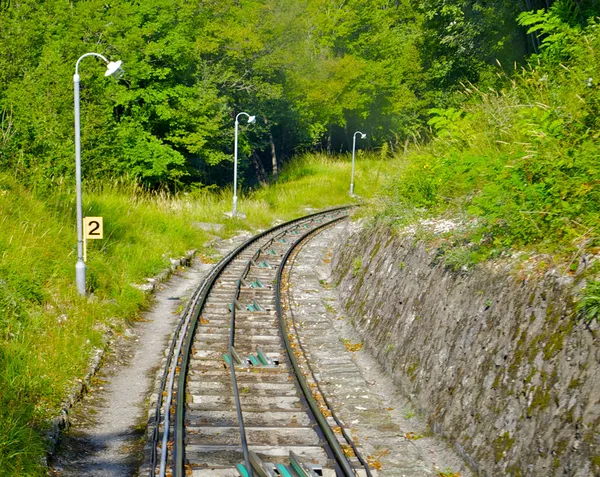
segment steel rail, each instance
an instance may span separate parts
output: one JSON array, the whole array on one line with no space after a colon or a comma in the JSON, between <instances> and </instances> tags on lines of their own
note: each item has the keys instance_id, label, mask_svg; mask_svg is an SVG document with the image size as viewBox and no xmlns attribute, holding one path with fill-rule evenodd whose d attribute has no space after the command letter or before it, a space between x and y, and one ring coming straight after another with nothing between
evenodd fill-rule
<instances>
[{"instance_id":1,"label":"steel rail","mask_svg":"<svg viewBox=\"0 0 600 477\"><path fill-rule=\"evenodd\" d=\"M306 358L306 364L326 407L330 410L331 416L339 427L344 438L351 447L355 455L365 470L367 477L373 477L368 464L363 458L354 441L348 434L344 428L343 424L340 420L337 415L322 389L319 381L316 377L313 367L310 362L305 348L300 339L298 339L298 346ZM298 328L294 316L291 297L288 292L287 297L288 309L295 332L299 337ZM290 264L290 274L294 264L293 260Z\"/></svg>"},{"instance_id":2,"label":"steel rail","mask_svg":"<svg viewBox=\"0 0 600 477\"><path fill-rule=\"evenodd\" d=\"M169 385L167 393L167 402L169 407L172 400L174 378L176 363L172 368L171 365L174 355L178 357L185 334L180 331L186 330L191 317L190 312L197 304L200 296L205 287L206 282L213 272L212 270L198 288L197 288L181 314L182 319L179 322L172 339L159 389L155 411L155 424L152 436L150 477L155 477L156 473L155 471L157 463L157 446L159 438L159 428L163 396L162 390L166 387L167 379L169 379ZM165 420L164 424L166 431L163 435L161 454L161 460L160 477L164 477L166 468L166 459L170 413L165 413Z\"/></svg>"},{"instance_id":3,"label":"steel rail","mask_svg":"<svg viewBox=\"0 0 600 477\"><path fill-rule=\"evenodd\" d=\"M163 400L163 391L167 384L167 379L169 379L169 385L167 393L167 408L170 408L172 399L175 370L176 366L170 367L174 356L179 357L182 341L190 321L191 316L190 311L197 306L203 291L207 289L207 287L210 283L214 283L216 277L224 267L214 267L199 286L181 314L182 318L180 320L173 337L168 354L164 372L161 381L157 401L155 408L155 425L152 436L150 477L155 477L156 473L157 457L161 411ZM169 433L169 417L170 413L165 413L165 417L161 457L160 477L164 477L166 468L166 463L167 445ZM235 249L220 260L219 265L223 262L227 263L242 250ZM252 239L243 244L240 248L250 244ZM184 334L180 333L183 327Z\"/></svg>"},{"instance_id":4,"label":"steel rail","mask_svg":"<svg viewBox=\"0 0 600 477\"><path fill-rule=\"evenodd\" d=\"M233 351L235 339L235 329L236 301L239 297L241 288L241 280L237 280L236 287L231 305L231 312L230 329L228 349L230 371L232 382L232 387L239 427L241 444L243 453L245 466L249 477L254 477L250 460L247 439L244 422L235 369L235 362L233 356ZM259 254L258 250L247 263L241 277L242 279L246 277L250 269L251 262Z\"/></svg>"},{"instance_id":5,"label":"steel rail","mask_svg":"<svg viewBox=\"0 0 600 477\"><path fill-rule=\"evenodd\" d=\"M167 375L169 380L169 388L167 398L167 402L171 403L173 390L174 376L174 369L173 374L169 373L171 366L171 358L174 354L178 355L180 351L184 335L181 331L182 327L185 328L189 322L189 315L186 314L187 318L185 322L180 321L175 333L175 338L172 342L167 359L163 379L166 383ZM162 392L159 392L156 405L155 414L155 426L153 430L153 442L158 442L159 426L160 422L156 421L156 415L160 420L160 410L162 406ZM159 472L161 477L164 477L166 468L166 461L168 433L164 433L163 438L161 452L161 467ZM155 473L157 454L157 445L152 445L151 464L152 466L150 472L151 477L155 477ZM164 426L168 429L170 413L166 412ZM175 346L178 346L175 352ZM193 302L190 300L189 305Z\"/></svg>"},{"instance_id":6,"label":"steel rail","mask_svg":"<svg viewBox=\"0 0 600 477\"><path fill-rule=\"evenodd\" d=\"M151 447L150 472L150 477L155 477L156 473L157 457L157 445L159 438L159 422L163 400L162 401L163 394L159 391L155 408L155 418L154 427L151 440L153 444ZM178 342L177 337L179 337L184 321L180 320L174 334L174 338L171 343L167 357L167 359L161 381L160 390L164 389L166 382L170 375L171 361L175 351L175 347ZM188 312L193 300L189 300L181 316L188 316ZM169 402L171 399L172 386L170 386L168 400ZM163 475L164 471L161 469L159 474ZM164 419L167 419L166 414ZM165 447L163 441L163 448Z\"/></svg>"},{"instance_id":7,"label":"steel rail","mask_svg":"<svg viewBox=\"0 0 600 477\"><path fill-rule=\"evenodd\" d=\"M231 315L228 354L232 383L232 387L238 420L243 455L246 469L249 477L253 477L253 473L252 466L250 462L249 450L243 417L243 414L237 381L235 367L235 362L233 356L233 351L235 343L236 300L239 298L241 290L241 280L237 280L236 287L231 305ZM241 275L241 279L246 279L249 273L253 261L256 262L265 249L272 245L275 239L285 236L292 230L298 230L298 225L294 228L286 229L281 233L272 238L260 247L248 261ZM315 219L311 219L307 221L311 225ZM293 249L295 244L291 244Z\"/></svg>"},{"instance_id":8,"label":"steel rail","mask_svg":"<svg viewBox=\"0 0 600 477\"><path fill-rule=\"evenodd\" d=\"M162 378L155 411L155 427L153 432L152 451L152 457L150 473L151 477L155 477L156 457L163 392L166 386L166 380L169 379L169 384L167 394L165 417L161 452L160 473L160 477L164 477L166 472L167 448L169 434L170 418L170 414L169 410L172 402L173 388L177 362L181 351L182 344L184 339L192 316L190 313L198 304L200 298L206 295L207 286L213 276L217 272L214 267L198 288L182 313L182 318L179 323L173 338L168 355L164 373ZM175 364L171 366L174 357L176 357ZM223 260L227 259L230 255L228 254Z\"/></svg>"},{"instance_id":9,"label":"steel rail","mask_svg":"<svg viewBox=\"0 0 600 477\"><path fill-rule=\"evenodd\" d=\"M344 476L345 477L355 477L356 473L344 453L338 440L324 417L305 380L299 367L286 331L281 304L281 290L283 270L287 261L295 247L290 247L282 258L280 266L277 272L275 287L276 303L276 312L278 316L281 334L283 338L288 357L293 368L298 383L310 408L314 415L317 421L319 426L325 437ZM317 230L327 225L331 225L347 217L342 216L334 219L304 234L296 243L297 244L313 233Z\"/></svg>"},{"instance_id":10,"label":"steel rail","mask_svg":"<svg viewBox=\"0 0 600 477\"><path fill-rule=\"evenodd\" d=\"M163 428L163 441L167 441L170 434L170 424L166 417L170 412L173 391L174 377L177 367L177 362L181 360L179 368L178 387L175 415L175 421L173 427L174 441L173 452L174 456L173 471L174 477L181 477L185 476L184 465L185 451L183 443L185 402L185 386L190 355L195 331L209 291L225 268L236 256L253 243L267 235L313 217L324 215L351 208L354 206L340 206L311 214L283 223L262 232L243 243L220 260L198 288L193 306L188 309L187 316L182 316L180 323L186 325L178 327L180 336L175 335L170 349L178 352L168 358L169 362L173 364L169 376L173 376L170 383L170 387L167 391L168 399L164 402L165 416L165 424ZM159 395L161 396L166 387L167 372L164 372ZM157 402L157 414L155 418L155 429L160 425L160 407ZM166 463L166 445L164 445L161 460L161 469ZM154 439L152 445L157 448L159 432L153 432ZM176 350L176 342L182 342L182 349ZM155 465L150 472L154 472Z\"/></svg>"}]
</instances>

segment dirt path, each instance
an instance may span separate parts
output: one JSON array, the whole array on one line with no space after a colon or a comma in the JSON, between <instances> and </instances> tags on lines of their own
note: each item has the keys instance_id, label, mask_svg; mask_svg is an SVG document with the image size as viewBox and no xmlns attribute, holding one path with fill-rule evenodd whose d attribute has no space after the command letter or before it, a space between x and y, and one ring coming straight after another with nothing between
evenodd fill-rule
<instances>
[{"instance_id":1,"label":"dirt path","mask_svg":"<svg viewBox=\"0 0 600 477\"><path fill-rule=\"evenodd\" d=\"M312 369L319 377L323 390L336 413L346 425L355 441L362 449L363 456L377 472L378 477L471 477L472 473L453 449L443 440L432 434L416 413L410 401L400 394L382 368L362 347L362 340L345 317L338 300L338 294L331 280L331 259L334 246L342 240L342 235L347 230L344 223L325 231L309 242L296 257L297 262L290 273L290 311L294 316L302 344L308 353Z\"/></svg>"}]
</instances>

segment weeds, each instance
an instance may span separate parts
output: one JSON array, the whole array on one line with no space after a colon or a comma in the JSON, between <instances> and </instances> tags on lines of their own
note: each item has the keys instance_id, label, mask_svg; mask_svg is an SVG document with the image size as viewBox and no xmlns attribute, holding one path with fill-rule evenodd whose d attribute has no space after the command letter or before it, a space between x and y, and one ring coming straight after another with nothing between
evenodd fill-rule
<instances>
[{"instance_id":1,"label":"weeds","mask_svg":"<svg viewBox=\"0 0 600 477\"><path fill-rule=\"evenodd\" d=\"M455 472L454 473L451 469L447 468L446 470L442 471L438 471L436 474L437 477L461 477L461 473Z\"/></svg>"},{"instance_id":2,"label":"weeds","mask_svg":"<svg viewBox=\"0 0 600 477\"><path fill-rule=\"evenodd\" d=\"M352 262L352 273L354 277L356 277L361 273L363 266L362 259L360 258L354 258Z\"/></svg>"}]
</instances>

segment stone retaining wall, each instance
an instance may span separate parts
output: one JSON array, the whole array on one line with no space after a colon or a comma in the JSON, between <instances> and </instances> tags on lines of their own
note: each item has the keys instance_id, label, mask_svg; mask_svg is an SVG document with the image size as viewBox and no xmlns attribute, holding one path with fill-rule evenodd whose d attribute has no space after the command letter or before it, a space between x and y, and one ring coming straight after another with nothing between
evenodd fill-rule
<instances>
[{"instance_id":1,"label":"stone retaining wall","mask_svg":"<svg viewBox=\"0 0 600 477\"><path fill-rule=\"evenodd\" d=\"M343 310L364 338L365 346L387 370L401 392L407 395L428 421L433 431L446 437L480 476L600 476L600 348L595 331L575 323L572 317L572 279L551 271L534 280L520 278L514 271L514 263L494 263L479 266L467 273L452 272L436 262L434 254L412 236L398 237L385 228L365 228L350 223L347 242L339 246L333 265Z\"/></svg>"}]
</instances>

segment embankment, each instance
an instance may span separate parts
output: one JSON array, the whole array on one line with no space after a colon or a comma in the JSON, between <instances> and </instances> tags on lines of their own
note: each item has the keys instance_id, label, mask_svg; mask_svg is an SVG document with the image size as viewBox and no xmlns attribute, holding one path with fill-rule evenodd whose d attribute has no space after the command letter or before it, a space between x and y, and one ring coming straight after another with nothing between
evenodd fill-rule
<instances>
[{"instance_id":1,"label":"embankment","mask_svg":"<svg viewBox=\"0 0 600 477\"><path fill-rule=\"evenodd\" d=\"M364 338L365 346L385 368L401 392L408 396L428 421L433 431L447 437L480 476L583 476L600 475L600 349L596 331L576 323L573 318L572 279L551 270L540 274L518 275L514 261L486 263L468 272L451 272L436 260L436 251L411 235L394 234L386 227L361 226L350 223L346 242L341 244L333 262L334 274L340 294L342 309Z\"/></svg>"}]
</instances>

